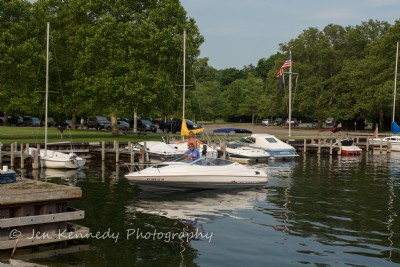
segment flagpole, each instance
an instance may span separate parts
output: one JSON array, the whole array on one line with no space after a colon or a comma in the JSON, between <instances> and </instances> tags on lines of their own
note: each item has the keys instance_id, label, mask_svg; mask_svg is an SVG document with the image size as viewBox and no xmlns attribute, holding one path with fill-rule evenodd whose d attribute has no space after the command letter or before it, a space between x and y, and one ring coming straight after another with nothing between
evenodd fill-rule
<instances>
[{"instance_id":1,"label":"flagpole","mask_svg":"<svg viewBox=\"0 0 400 267\"><path fill-rule=\"evenodd\" d=\"M289 129L288 136L291 136L291 107L292 107L291 103L291 99L292 83L292 64L290 64L289 71L289 103L289 115L288 113L289 119L288 117L289 123ZM290 58L291 60L291 50L289 53Z\"/></svg>"}]
</instances>

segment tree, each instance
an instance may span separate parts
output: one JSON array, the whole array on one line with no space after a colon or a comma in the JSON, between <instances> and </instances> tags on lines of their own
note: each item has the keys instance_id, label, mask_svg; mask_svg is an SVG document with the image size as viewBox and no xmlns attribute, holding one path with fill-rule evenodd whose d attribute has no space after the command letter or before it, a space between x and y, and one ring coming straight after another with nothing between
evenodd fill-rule
<instances>
[{"instance_id":1,"label":"tree","mask_svg":"<svg viewBox=\"0 0 400 267\"><path fill-rule=\"evenodd\" d=\"M39 95L34 94L34 89L32 85L35 84L36 63L38 62L39 55L37 51L39 46L37 39L33 37L36 32L35 24L31 19L30 13L32 6L29 2L21 1L0 1L0 52L2 56L0 58L0 108L4 113L4 117L7 123L7 116L12 113L30 112L34 112L40 101Z\"/></svg>"}]
</instances>

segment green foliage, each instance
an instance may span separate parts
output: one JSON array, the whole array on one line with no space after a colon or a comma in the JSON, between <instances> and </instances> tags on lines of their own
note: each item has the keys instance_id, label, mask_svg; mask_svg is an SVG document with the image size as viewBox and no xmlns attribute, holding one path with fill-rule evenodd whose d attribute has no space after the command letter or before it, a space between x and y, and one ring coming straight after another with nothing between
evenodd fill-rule
<instances>
[{"instance_id":1,"label":"green foliage","mask_svg":"<svg viewBox=\"0 0 400 267\"><path fill-rule=\"evenodd\" d=\"M259 60L257 66L249 65L240 70L235 68L218 70L208 65L208 58L199 58L199 48L204 40L194 20L188 16L178 0L154 1L111 1L59 0L30 2L21 0L0 1L0 109L5 114L26 114L39 116L44 113L43 94L33 92L45 90L45 48L46 22L51 23L50 90L60 92L50 96L50 114L63 119L80 116L102 115L115 117L132 117L135 111L142 117L180 117L182 110L183 46L183 30L187 30L186 55L186 82L187 86L186 97L187 117L205 120L251 116L253 121L257 118L273 116L287 117L288 107L288 75L285 73L285 86L278 90L279 80L275 75L291 50L293 61L293 116L322 121L327 117L334 117L340 120L349 120L361 116L371 120L381 111L390 116L392 107L395 54L396 43L400 38L400 21L393 24L371 20L347 27L331 24L320 30L316 28L305 29L299 36L280 45L280 52Z\"/></svg>"}]
</instances>

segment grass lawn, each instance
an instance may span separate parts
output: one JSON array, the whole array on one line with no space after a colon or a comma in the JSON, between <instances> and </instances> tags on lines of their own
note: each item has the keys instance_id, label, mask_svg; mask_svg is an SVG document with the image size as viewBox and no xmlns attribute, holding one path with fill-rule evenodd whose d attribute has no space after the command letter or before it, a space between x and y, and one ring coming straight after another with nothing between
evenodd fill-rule
<instances>
[{"instance_id":1,"label":"grass lawn","mask_svg":"<svg viewBox=\"0 0 400 267\"><path fill-rule=\"evenodd\" d=\"M116 141L123 142L133 141L131 142L155 140L162 140L163 133L148 133L144 136L133 133L128 133L124 136L123 132L116 136L112 135L111 131L99 130L93 130L79 129L75 130L69 129L65 130L62 134L58 129L51 127L48 130L48 143L55 142L62 142L69 141L74 143L85 142L99 142L103 141L108 142ZM32 144L37 143L44 143L44 127L27 127L5 126L0 126L0 143L6 144L15 142L20 143L28 143Z\"/></svg>"}]
</instances>

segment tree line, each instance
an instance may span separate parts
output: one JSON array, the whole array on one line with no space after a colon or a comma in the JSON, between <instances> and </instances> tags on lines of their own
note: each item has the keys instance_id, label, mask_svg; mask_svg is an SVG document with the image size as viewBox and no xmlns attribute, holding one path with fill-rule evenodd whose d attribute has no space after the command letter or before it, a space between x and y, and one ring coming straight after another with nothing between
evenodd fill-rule
<instances>
[{"instance_id":1,"label":"tree line","mask_svg":"<svg viewBox=\"0 0 400 267\"><path fill-rule=\"evenodd\" d=\"M390 129L390 123L392 115L396 57L396 44L400 39L400 22L396 21L393 26L383 21L369 20L358 25L344 27L339 25L329 24L321 30L314 28L309 28L303 31L298 37L280 45L280 52L269 57L260 59L257 66L247 65L241 70L234 69L216 70L207 65L207 61L201 58L197 63L197 87L203 107L203 116L229 118L239 120L246 117L254 122L254 118L279 117L288 118L288 74L284 75L284 85L276 75L279 69L287 58L290 50L292 54L292 117L310 121L318 121L320 125L329 117L335 118L347 127L353 127L356 122L361 127L365 120L374 124L379 123L381 129ZM211 101L204 97L208 95L214 95ZM396 122L399 117L398 109L396 109Z\"/></svg>"},{"instance_id":2,"label":"tree line","mask_svg":"<svg viewBox=\"0 0 400 267\"><path fill-rule=\"evenodd\" d=\"M199 58L199 49L204 40L193 18L189 17L178 0L152 1L99 0L95 1L77 0L72 1L54 0L31 2L20 0L8 1L0 0L0 108L5 118L11 114L44 115L45 59L46 22L50 22L50 91L49 112L54 116L72 119L75 126L77 117L104 115L110 117L115 127L117 117L131 117L135 114L145 117L180 117L182 113L183 53L183 30L187 31L186 54L186 117L199 120L253 121L266 117L288 117L288 74L284 75L285 85L275 75L291 50L293 63L292 116L305 120L315 120L321 123L329 116L345 122L352 122L362 119L382 123L390 119L393 105L393 97L396 42L400 40L400 21L392 25L387 22L370 20L355 26L328 25L321 30L314 28L306 29L294 39L279 45L277 54L258 60L257 66L249 65L241 69L233 68L218 70L208 65L208 58Z\"/></svg>"}]
</instances>

